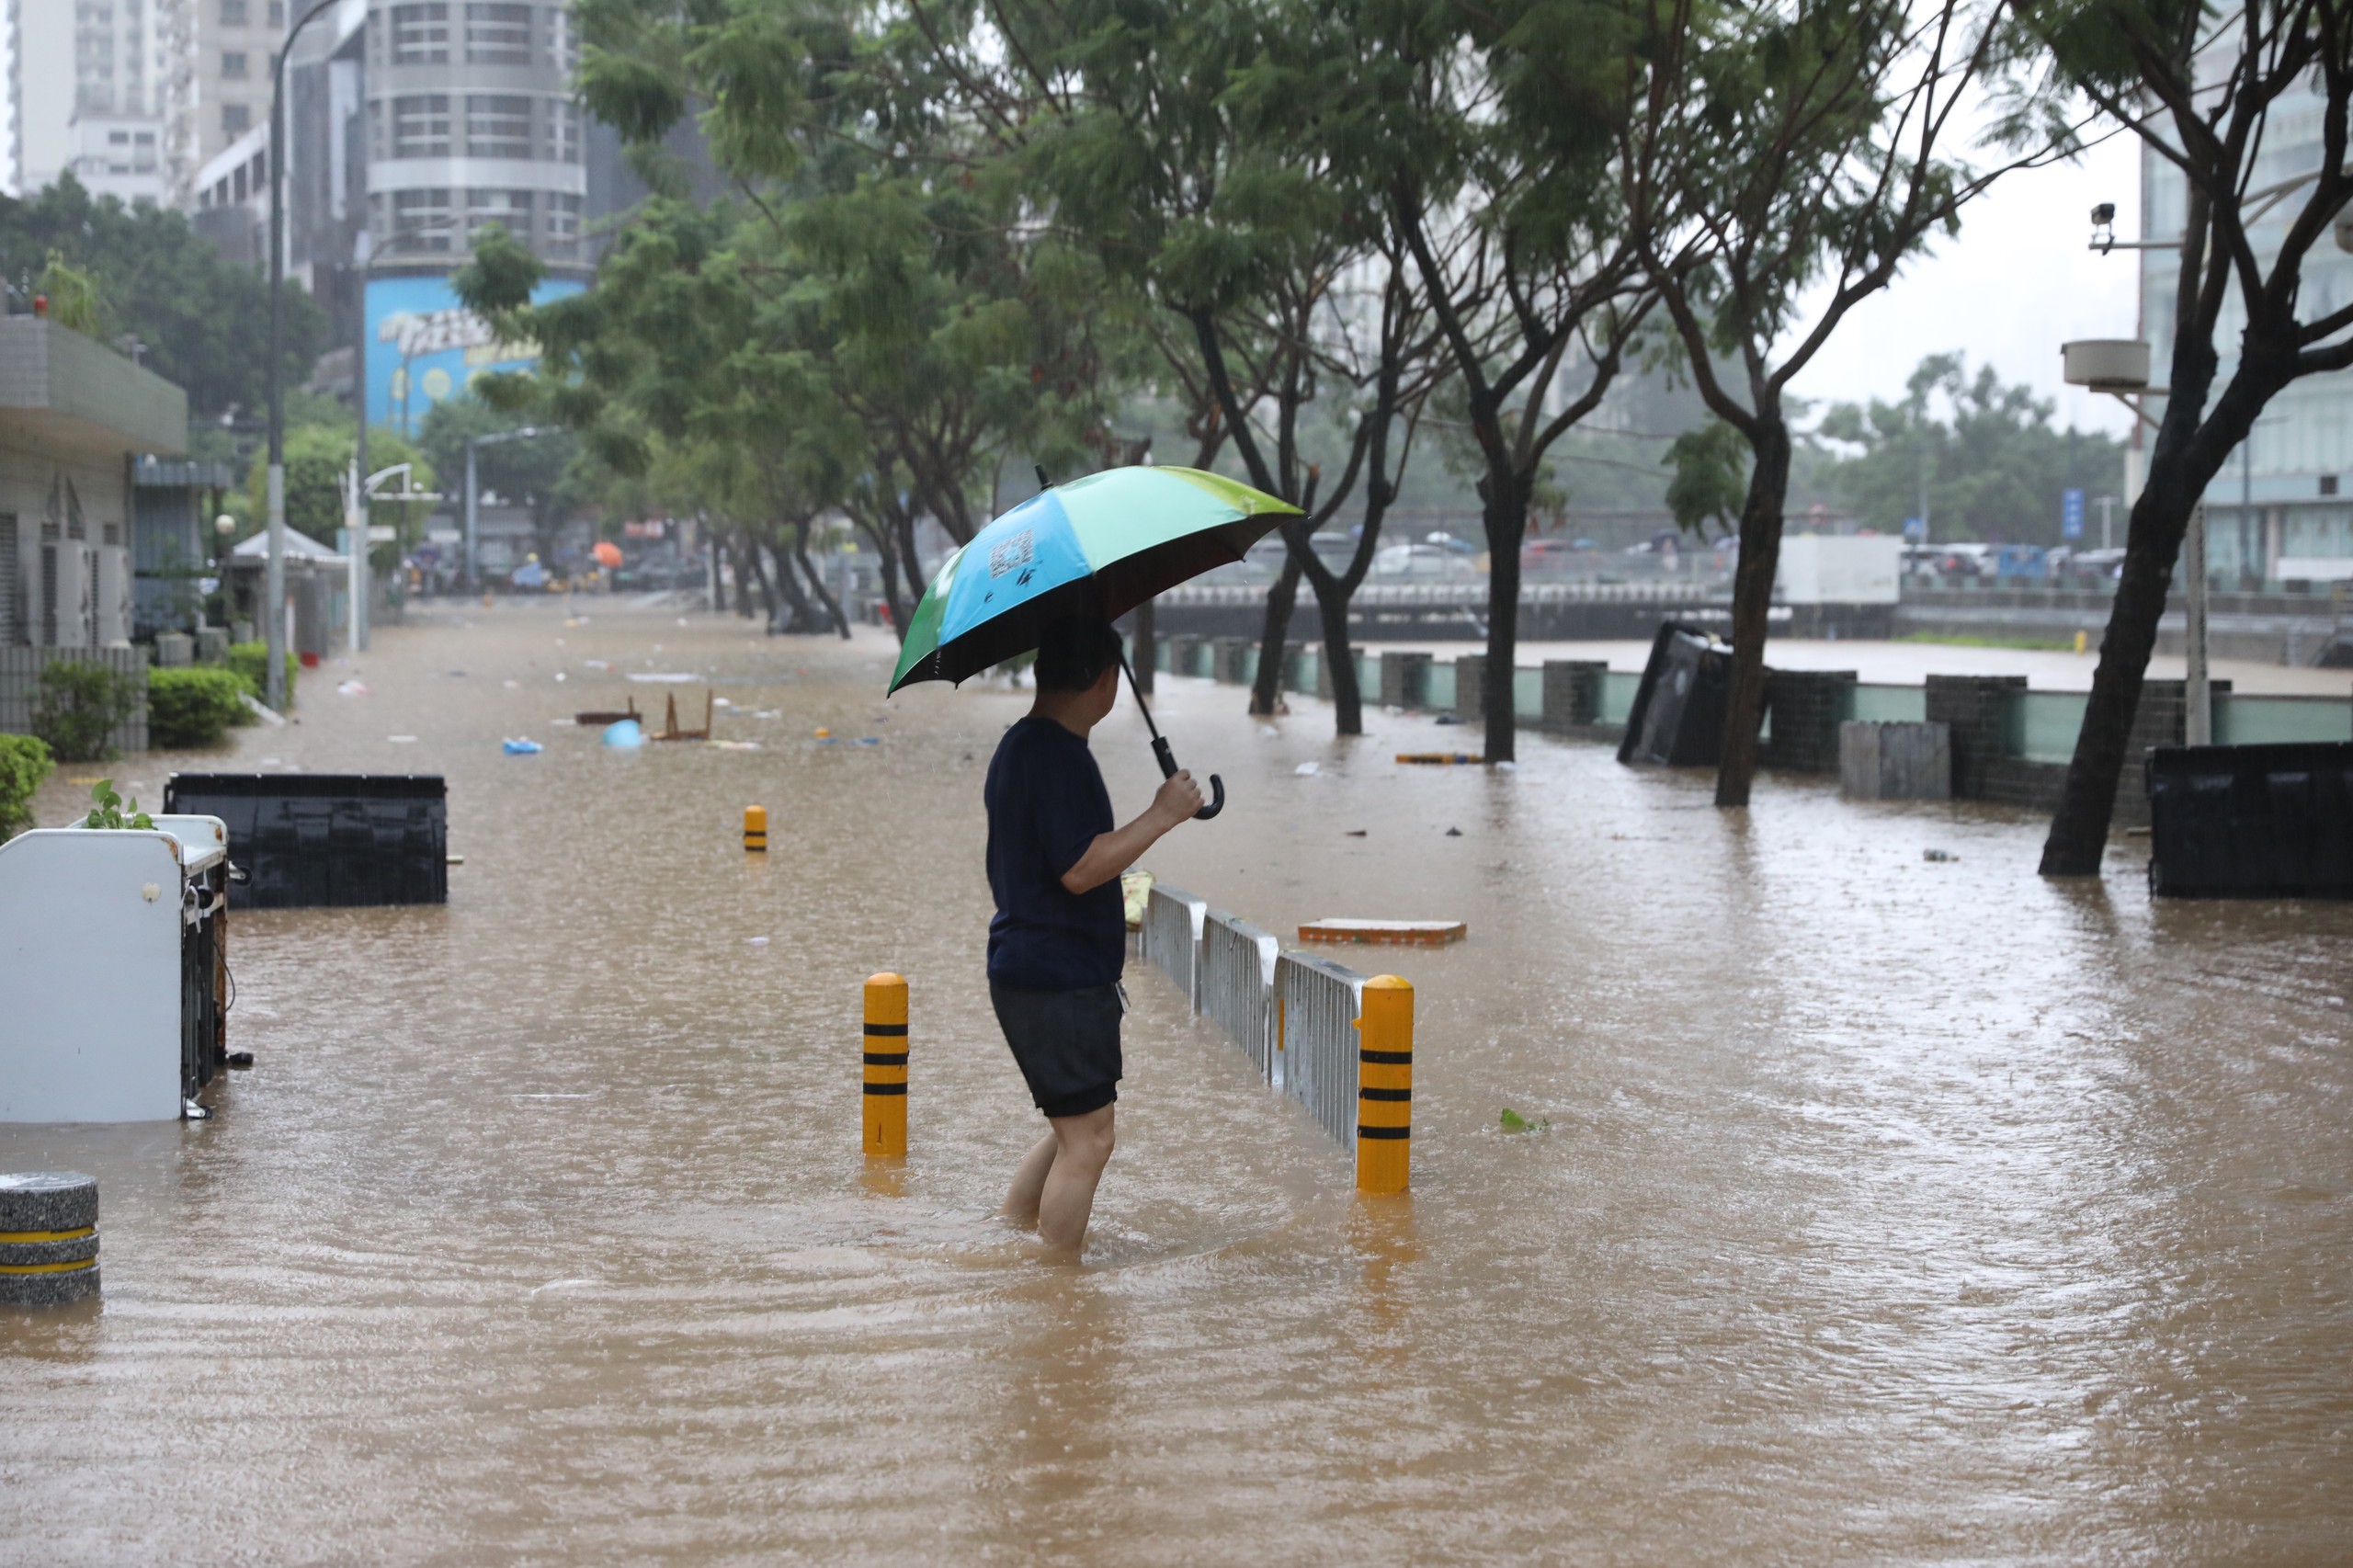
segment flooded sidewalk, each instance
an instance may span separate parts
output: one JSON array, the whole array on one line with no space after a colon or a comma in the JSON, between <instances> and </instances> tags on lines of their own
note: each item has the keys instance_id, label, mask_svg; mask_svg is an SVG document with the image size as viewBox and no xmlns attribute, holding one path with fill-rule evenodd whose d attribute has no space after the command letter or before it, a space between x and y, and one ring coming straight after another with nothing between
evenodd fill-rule
<instances>
[{"instance_id":1,"label":"flooded sidewalk","mask_svg":"<svg viewBox=\"0 0 2353 1568\"><path fill-rule=\"evenodd\" d=\"M447 908L253 912L233 920L232 1045L258 1060L212 1092L213 1121L128 1128L0 1128L0 1169L72 1167L101 1180L104 1301L0 1320L0 1562L472 1563L1038 1562L2318 1562L2344 1555L2353 1519L2353 907L2149 902L2133 841L2097 885L2038 879L2041 820L1988 807L1845 803L1833 783L1769 778L1746 813L1715 812L1708 776L1621 769L1608 748L1525 736L1516 770L1396 765L1461 733L1378 712L1347 743L1317 702L1271 724L1244 716L1244 690L1163 676L1158 711L1182 761L1226 779L1228 809L1163 841L1151 869L1274 931L1328 915L1467 920L1461 946L1333 954L1413 981L1418 1007L1412 1194L1358 1199L1351 1163L1151 969L1132 965L1119 1140L1083 1267L1046 1266L993 1212L1037 1124L986 1000L981 776L1027 691L917 687L885 703L889 640L767 639L733 619L509 604L434 608L356 664L304 676L299 725L236 733L237 755L183 766L446 773L454 866ZM860 982L881 969L910 980L910 1156L895 1169L859 1157ZM625 703L698 724L709 685L721 742L615 751L557 717ZM1141 721L1125 699L1093 743L1123 821L1157 781ZM740 848L748 803L768 808L770 854ZM44 824L77 809L63 781L41 798ZM159 790L165 758L110 769Z\"/></svg>"}]
</instances>

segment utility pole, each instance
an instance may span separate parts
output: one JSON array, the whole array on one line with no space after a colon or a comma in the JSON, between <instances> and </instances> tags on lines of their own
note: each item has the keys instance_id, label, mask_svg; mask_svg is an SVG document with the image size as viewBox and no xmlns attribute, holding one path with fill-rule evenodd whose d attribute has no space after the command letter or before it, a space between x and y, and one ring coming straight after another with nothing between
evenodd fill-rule
<instances>
[{"instance_id":1,"label":"utility pole","mask_svg":"<svg viewBox=\"0 0 2353 1568\"><path fill-rule=\"evenodd\" d=\"M294 38L311 22L340 0L317 0L287 31L274 63L267 156L270 184L269 277L267 347L267 353L268 426L267 484L267 551L263 613L266 649L265 701L275 710L286 706L285 644L285 504L282 302L285 256L284 190L285 146L284 77Z\"/></svg>"}]
</instances>

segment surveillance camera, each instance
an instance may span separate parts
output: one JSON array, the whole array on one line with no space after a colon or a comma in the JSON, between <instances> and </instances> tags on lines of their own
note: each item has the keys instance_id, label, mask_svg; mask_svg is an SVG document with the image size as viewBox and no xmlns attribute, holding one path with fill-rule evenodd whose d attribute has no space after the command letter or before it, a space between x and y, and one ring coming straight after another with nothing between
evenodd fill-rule
<instances>
[{"instance_id":1,"label":"surveillance camera","mask_svg":"<svg viewBox=\"0 0 2353 1568\"><path fill-rule=\"evenodd\" d=\"M2095 226L2108 226L2113 223L2116 212L2115 203L2104 202L2094 206L2091 211L2091 221Z\"/></svg>"}]
</instances>

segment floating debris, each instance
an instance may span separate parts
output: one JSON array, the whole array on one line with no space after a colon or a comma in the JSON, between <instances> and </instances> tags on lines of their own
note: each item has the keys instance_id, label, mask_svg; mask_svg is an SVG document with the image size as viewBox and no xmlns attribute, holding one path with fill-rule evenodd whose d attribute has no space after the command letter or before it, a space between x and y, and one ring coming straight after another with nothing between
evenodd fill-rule
<instances>
[{"instance_id":1,"label":"floating debris","mask_svg":"<svg viewBox=\"0 0 2353 1568\"><path fill-rule=\"evenodd\" d=\"M351 697L368 694L369 689L366 685L356 679L347 679L338 684L335 689L339 696Z\"/></svg>"},{"instance_id":2,"label":"floating debris","mask_svg":"<svg viewBox=\"0 0 2353 1568\"><path fill-rule=\"evenodd\" d=\"M1309 777L1316 775L1319 771L1319 765L1316 761L1311 760L1300 764L1293 769L1295 776Z\"/></svg>"},{"instance_id":3,"label":"floating debris","mask_svg":"<svg viewBox=\"0 0 2353 1568\"><path fill-rule=\"evenodd\" d=\"M506 738L502 741L503 751L507 755L516 756L537 755L543 751L542 744L525 738Z\"/></svg>"},{"instance_id":4,"label":"floating debris","mask_svg":"<svg viewBox=\"0 0 2353 1568\"><path fill-rule=\"evenodd\" d=\"M1506 1134L1536 1133L1549 1131L1551 1124L1548 1117L1533 1120L1524 1118L1509 1107L1502 1108L1499 1124L1501 1131Z\"/></svg>"},{"instance_id":5,"label":"floating debris","mask_svg":"<svg viewBox=\"0 0 2353 1568\"><path fill-rule=\"evenodd\" d=\"M1927 848L1923 851L1923 861L1933 863L1947 863L1955 861L1958 858L1946 850L1936 848Z\"/></svg>"}]
</instances>

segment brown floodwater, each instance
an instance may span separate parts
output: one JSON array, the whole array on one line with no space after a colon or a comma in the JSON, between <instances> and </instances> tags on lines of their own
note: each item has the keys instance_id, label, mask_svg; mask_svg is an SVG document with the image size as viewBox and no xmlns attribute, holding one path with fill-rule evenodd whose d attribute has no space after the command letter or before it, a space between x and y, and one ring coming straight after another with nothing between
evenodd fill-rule
<instances>
[{"instance_id":1,"label":"brown floodwater","mask_svg":"<svg viewBox=\"0 0 2353 1568\"><path fill-rule=\"evenodd\" d=\"M1399 767L1391 756L1461 734L1398 715L1339 744L1319 703L1262 729L1237 689L1167 680L1162 703L1180 758L1227 780L1226 814L1166 839L1148 861L1163 877L1277 930L1324 915L1464 918L1467 944L1388 955L1419 1002L1412 1194L1358 1199L1349 1161L1149 970L1134 970L1120 1138L1083 1267L1048 1265L992 1218L1006 1174L1040 1129L987 1009L980 782L992 744L1027 699L986 683L881 698L889 644L758 638L736 621L598 605L442 608L302 682L300 725L237 733L233 766L446 772L455 851L447 908L249 913L234 923L233 1043L259 1061L216 1089L205 1124L0 1128L0 1168L78 1167L103 1186L104 1301L0 1320L0 1562L746 1564L784 1561L2325 1563L2353 1554L2353 909L2267 903L2152 904L2129 840L2102 884L2041 881L2039 821L1984 806L1854 805L1819 780L1770 778L1745 815L1713 811L1705 777L1620 769L1607 748L1528 738L1517 771ZM911 1156L897 1169L859 1157L859 982L886 968L912 983ZM608 749L553 716L703 688L622 682L627 670L715 680L722 737L760 747ZM1125 701L1095 742L1123 816L1154 782L1139 721ZM739 849L741 807L767 804L776 847L763 861ZM114 768L155 790L165 758Z\"/></svg>"}]
</instances>

